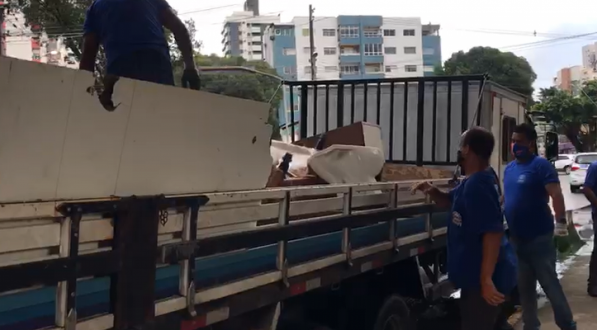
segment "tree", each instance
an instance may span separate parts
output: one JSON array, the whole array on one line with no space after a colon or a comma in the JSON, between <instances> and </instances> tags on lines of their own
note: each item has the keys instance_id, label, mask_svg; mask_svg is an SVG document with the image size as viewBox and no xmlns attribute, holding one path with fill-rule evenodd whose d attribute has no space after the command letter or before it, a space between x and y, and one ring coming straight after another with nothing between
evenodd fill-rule
<instances>
[{"instance_id":1,"label":"tree","mask_svg":"<svg viewBox=\"0 0 597 330\"><path fill-rule=\"evenodd\" d=\"M488 74L493 81L508 88L527 96L532 100L532 95L534 90L532 86L537 76L528 62L524 57L519 57L510 52L502 52L494 47L472 47L468 52L461 51L452 54L451 58L444 62L443 67L439 66L435 68L434 72L439 75L459 75L482 74Z\"/></svg>"},{"instance_id":2,"label":"tree","mask_svg":"<svg viewBox=\"0 0 597 330\"><path fill-rule=\"evenodd\" d=\"M597 81L589 81L580 86L578 95L573 95L569 92L558 89L554 87L541 89L539 93L539 102L532 107L532 112L539 112L543 114L548 122L551 122L555 127L557 132L566 136L575 147L577 151L593 151L595 147L597 129L596 125L597 117Z\"/></svg>"},{"instance_id":3,"label":"tree","mask_svg":"<svg viewBox=\"0 0 597 330\"><path fill-rule=\"evenodd\" d=\"M202 72L201 77L201 89L210 92L235 97L269 103L270 105L270 113L268 121L273 127L272 139L281 139L279 130L278 109L283 96L280 80L274 78L278 76L275 70L263 61L247 61L241 57L221 57L214 54L208 56L204 55L196 55L195 61ZM182 71L182 67L178 66L175 70L175 78L178 84ZM233 70L234 67L244 67L254 70L254 72L244 72L240 70ZM219 67L224 70L218 71L213 69ZM209 70L210 66L213 70Z\"/></svg>"}]
</instances>

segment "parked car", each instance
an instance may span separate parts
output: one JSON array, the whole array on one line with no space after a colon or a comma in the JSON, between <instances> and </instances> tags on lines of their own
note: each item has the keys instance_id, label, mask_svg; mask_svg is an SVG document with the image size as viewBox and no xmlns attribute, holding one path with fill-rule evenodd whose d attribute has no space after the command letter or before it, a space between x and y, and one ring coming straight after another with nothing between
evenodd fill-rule
<instances>
[{"instance_id":1,"label":"parked car","mask_svg":"<svg viewBox=\"0 0 597 330\"><path fill-rule=\"evenodd\" d=\"M559 154L557 158L553 160L554 167L555 167L557 171L563 171L567 174L570 174L570 171L573 160L575 156L574 154Z\"/></svg>"},{"instance_id":2,"label":"parked car","mask_svg":"<svg viewBox=\"0 0 597 330\"><path fill-rule=\"evenodd\" d=\"M570 192L574 193L579 191L584 183L586 174L588 168L591 163L597 161L597 152L590 153L581 153L574 155L573 161L570 168L569 180L570 186Z\"/></svg>"}]
</instances>

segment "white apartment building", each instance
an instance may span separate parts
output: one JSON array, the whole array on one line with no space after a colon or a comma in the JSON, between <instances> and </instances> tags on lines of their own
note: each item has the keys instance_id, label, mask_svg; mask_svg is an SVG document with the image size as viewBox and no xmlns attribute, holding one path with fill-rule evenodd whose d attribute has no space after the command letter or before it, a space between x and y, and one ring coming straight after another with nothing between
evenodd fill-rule
<instances>
[{"instance_id":1,"label":"white apartment building","mask_svg":"<svg viewBox=\"0 0 597 330\"><path fill-rule=\"evenodd\" d=\"M235 12L230 16L226 17L223 25L222 36L222 50L226 56L241 56L247 60L263 60L263 42L262 38L264 29L269 25L279 23L280 19L279 15L265 15L257 16L253 14L253 11L242 11L240 12Z\"/></svg>"},{"instance_id":2,"label":"white apartment building","mask_svg":"<svg viewBox=\"0 0 597 330\"><path fill-rule=\"evenodd\" d=\"M434 63L424 63L424 54L435 54L438 61L441 61L441 47L439 35L423 36L420 18L403 18L372 16L339 16L337 17L314 17L313 26L314 50L310 49L309 17L294 17L291 22L283 24L275 24L265 30L264 41L267 54L263 58L282 75L288 78L300 80L310 80L312 76L310 58L311 52L315 53L316 80L394 77L414 77L429 74L424 68L429 67L432 73ZM425 52L423 48L424 38L430 38L427 43L431 49ZM287 27L294 27L293 32L288 33Z\"/></svg>"},{"instance_id":3,"label":"white apartment building","mask_svg":"<svg viewBox=\"0 0 597 330\"><path fill-rule=\"evenodd\" d=\"M595 43L587 45L582 48L582 66L585 68L591 68L597 71L597 42L595 42Z\"/></svg>"},{"instance_id":4,"label":"white apartment building","mask_svg":"<svg viewBox=\"0 0 597 330\"><path fill-rule=\"evenodd\" d=\"M34 33L29 26L26 25L24 15L20 13L11 13L5 16L6 26L5 24L6 42L6 56L26 60L74 68L78 67L74 57L67 48L63 41L60 37L49 36L45 33Z\"/></svg>"}]
</instances>

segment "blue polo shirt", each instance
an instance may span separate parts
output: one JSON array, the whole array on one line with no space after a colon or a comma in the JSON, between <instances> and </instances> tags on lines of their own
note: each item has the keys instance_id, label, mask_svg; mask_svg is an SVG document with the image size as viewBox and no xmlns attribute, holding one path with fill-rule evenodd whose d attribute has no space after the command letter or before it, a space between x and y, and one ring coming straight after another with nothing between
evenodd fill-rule
<instances>
[{"instance_id":1,"label":"blue polo shirt","mask_svg":"<svg viewBox=\"0 0 597 330\"><path fill-rule=\"evenodd\" d=\"M583 186L586 187L590 188L593 192L597 193L597 161L592 163L591 163L588 168ZM593 205L592 208L592 212L597 215L597 205Z\"/></svg>"},{"instance_id":2,"label":"blue polo shirt","mask_svg":"<svg viewBox=\"0 0 597 330\"><path fill-rule=\"evenodd\" d=\"M166 0L95 0L87 12L84 27L84 34L93 33L97 35L105 51L107 63L106 72L110 74L164 84L173 84L169 47L165 38L163 27L160 20L160 13L171 8Z\"/></svg>"},{"instance_id":3,"label":"blue polo shirt","mask_svg":"<svg viewBox=\"0 0 597 330\"><path fill-rule=\"evenodd\" d=\"M503 218L498 193L495 188L495 175L489 171L483 171L474 174L464 180L450 192L452 202L451 219L448 225L448 276L456 288L467 289L478 289L480 285L481 266L483 255L483 237L485 233L495 232L504 233ZM516 284L516 262L512 248L507 239L503 236L498 257L493 276L493 282L499 292L509 294Z\"/></svg>"},{"instance_id":4,"label":"blue polo shirt","mask_svg":"<svg viewBox=\"0 0 597 330\"><path fill-rule=\"evenodd\" d=\"M504 210L506 218L511 235L521 240L531 240L537 237L553 233L554 229L554 219L551 208L549 206L549 197L545 187L549 183L559 183L558 175L555 169L547 159L533 155L530 160L523 162L514 161L508 164L504 172L504 193L505 201Z\"/></svg>"}]
</instances>

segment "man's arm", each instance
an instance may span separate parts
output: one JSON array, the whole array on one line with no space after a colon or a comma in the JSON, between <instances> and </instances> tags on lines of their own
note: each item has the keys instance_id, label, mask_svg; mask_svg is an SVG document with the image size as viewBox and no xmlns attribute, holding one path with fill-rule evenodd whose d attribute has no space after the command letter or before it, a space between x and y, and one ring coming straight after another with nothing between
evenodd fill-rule
<instances>
[{"instance_id":1,"label":"man's arm","mask_svg":"<svg viewBox=\"0 0 597 330\"><path fill-rule=\"evenodd\" d=\"M500 251L502 237L504 232L503 221L499 198L493 182L486 178L478 177L469 180L466 184L464 194L467 220L463 227L466 235L475 236L481 235L483 243L482 260L480 272L480 278L482 289L488 287L495 291L492 278L499 255ZM493 292L485 299L491 299L495 304L499 304L503 297L501 293Z\"/></svg>"},{"instance_id":2,"label":"man's arm","mask_svg":"<svg viewBox=\"0 0 597 330\"><path fill-rule=\"evenodd\" d=\"M593 187L596 187L597 181L597 163L592 163L587 170L587 173L583 187L583 193L593 207L597 207L597 197L594 190L593 192Z\"/></svg>"},{"instance_id":3,"label":"man's arm","mask_svg":"<svg viewBox=\"0 0 597 330\"><path fill-rule=\"evenodd\" d=\"M438 188L433 186L431 189L429 189L427 193L436 204L440 207L444 208L448 208L451 206L452 202L452 189L450 192L446 192Z\"/></svg>"},{"instance_id":4,"label":"man's arm","mask_svg":"<svg viewBox=\"0 0 597 330\"><path fill-rule=\"evenodd\" d=\"M99 48L99 37L98 37L95 19L93 11L93 5L88 9L85 20L84 25L83 48L80 61L79 69L94 72L96 59Z\"/></svg>"},{"instance_id":5,"label":"man's arm","mask_svg":"<svg viewBox=\"0 0 597 330\"><path fill-rule=\"evenodd\" d=\"M193 55L193 47L190 35L185 25L175 13L166 0L154 0L157 2L160 13L160 19L163 26L172 32L175 38L178 47L181 53L186 69L195 69L195 65Z\"/></svg>"},{"instance_id":6,"label":"man's arm","mask_svg":"<svg viewBox=\"0 0 597 330\"><path fill-rule=\"evenodd\" d=\"M539 169L539 173L542 179L542 183L545 187L548 194L552 199L553 203L552 203L555 214L556 221L560 221L566 217L566 209L564 199L561 188L557 171L546 159L540 163Z\"/></svg>"}]
</instances>

